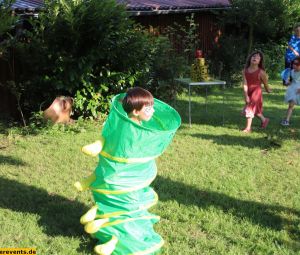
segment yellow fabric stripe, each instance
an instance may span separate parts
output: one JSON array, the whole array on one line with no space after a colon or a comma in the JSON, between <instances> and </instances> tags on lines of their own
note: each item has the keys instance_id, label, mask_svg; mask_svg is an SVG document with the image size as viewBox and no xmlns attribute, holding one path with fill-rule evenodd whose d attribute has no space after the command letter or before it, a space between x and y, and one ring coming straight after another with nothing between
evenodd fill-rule
<instances>
[{"instance_id":1,"label":"yellow fabric stripe","mask_svg":"<svg viewBox=\"0 0 300 255\"><path fill-rule=\"evenodd\" d=\"M154 198L153 202L145 206L144 206L137 210L133 211L121 211L110 213L108 213L100 215L96 215L96 217L97 219L102 218L107 218L114 217L116 216L129 214L138 212L143 210L148 209L156 204L157 204L158 200L158 196L156 192L154 192Z\"/></svg>"},{"instance_id":2,"label":"yellow fabric stripe","mask_svg":"<svg viewBox=\"0 0 300 255\"><path fill-rule=\"evenodd\" d=\"M152 253L157 250L161 248L163 246L164 242L163 239L161 242L151 248L144 251L141 251L129 254L130 255L146 255Z\"/></svg>"},{"instance_id":3,"label":"yellow fabric stripe","mask_svg":"<svg viewBox=\"0 0 300 255\"><path fill-rule=\"evenodd\" d=\"M102 155L102 156L117 162L122 163L145 163L158 157L159 155L154 156L152 157L136 158L125 158L117 157L113 156L108 153L104 151L102 151L101 150L100 155Z\"/></svg>"},{"instance_id":4,"label":"yellow fabric stripe","mask_svg":"<svg viewBox=\"0 0 300 255\"><path fill-rule=\"evenodd\" d=\"M101 226L101 228L109 227L112 226L120 224L127 222L139 220L143 220L154 219L160 220L160 217L158 216L144 216L142 217L134 218L130 218L123 220L114 220L116 221L106 223Z\"/></svg>"},{"instance_id":5,"label":"yellow fabric stripe","mask_svg":"<svg viewBox=\"0 0 300 255\"><path fill-rule=\"evenodd\" d=\"M155 178L152 178L144 183L140 185L131 188L120 190L114 190L100 189L90 188L92 191L103 194L115 194L115 195L127 193L144 188L144 187L149 186L151 182L155 179L156 176L153 177Z\"/></svg>"}]
</instances>

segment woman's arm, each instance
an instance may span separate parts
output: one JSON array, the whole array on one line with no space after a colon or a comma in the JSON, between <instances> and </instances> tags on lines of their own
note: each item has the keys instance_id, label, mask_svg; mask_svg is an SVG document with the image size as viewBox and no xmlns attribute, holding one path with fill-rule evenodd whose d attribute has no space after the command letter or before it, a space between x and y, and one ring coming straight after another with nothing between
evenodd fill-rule
<instances>
[{"instance_id":1,"label":"woman's arm","mask_svg":"<svg viewBox=\"0 0 300 255\"><path fill-rule=\"evenodd\" d=\"M299 56L299 52L295 50L292 46L289 45L288 48L297 56Z\"/></svg>"},{"instance_id":2,"label":"woman's arm","mask_svg":"<svg viewBox=\"0 0 300 255\"><path fill-rule=\"evenodd\" d=\"M299 52L296 46L296 49L294 46L298 44L299 40L295 35L292 35L289 41L288 45L288 49L290 49L293 53L295 56L299 56Z\"/></svg>"}]
</instances>

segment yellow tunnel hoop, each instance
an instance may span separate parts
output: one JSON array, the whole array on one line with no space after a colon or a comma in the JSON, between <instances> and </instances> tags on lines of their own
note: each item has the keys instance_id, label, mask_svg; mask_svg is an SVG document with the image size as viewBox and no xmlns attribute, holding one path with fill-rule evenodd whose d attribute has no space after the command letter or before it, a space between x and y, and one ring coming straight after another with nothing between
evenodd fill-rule
<instances>
[{"instance_id":1,"label":"yellow tunnel hoop","mask_svg":"<svg viewBox=\"0 0 300 255\"><path fill-rule=\"evenodd\" d=\"M103 194L111 194L116 195L123 194L131 192L138 190L139 190L148 186L149 186L156 177L156 174L154 177L148 180L142 184L131 188L120 190L116 190L98 189L90 188L90 190L91 190L98 193Z\"/></svg>"},{"instance_id":2,"label":"yellow tunnel hoop","mask_svg":"<svg viewBox=\"0 0 300 255\"><path fill-rule=\"evenodd\" d=\"M108 222L102 225L101 228L109 227L112 226L121 224L127 222L142 220L155 219L160 220L160 216L142 216L144 217L130 218L122 220L117 220L110 222Z\"/></svg>"},{"instance_id":3,"label":"yellow tunnel hoop","mask_svg":"<svg viewBox=\"0 0 300 255\"><path fill-rule=\"evenodd\" d=\"M111 213L101 214L97 214L95 218L97 219L106 218L114 217L122 215L126 215L131 214L148 209L157 204L158 200L158 196L156 192L154 191L153 190L154 194L154 198L153 202L145 206L141 207L137 210L131 211L119 211Z\"/></svg>"},{"instance_id":4,"label":"yellow tunnel hoop","mask_svg":"<svg viewBox=\"0 0 300 255\"><path fill-rule=\"evenodd\" d=\"M156 158L161 155L151 156L153 157L136 158L125 158L117 157L113 156L108 153L104 151L101 151L100 154L101 155L104 157L117 162L122 163L145 163Z\"/></svg>"}]
</instances>

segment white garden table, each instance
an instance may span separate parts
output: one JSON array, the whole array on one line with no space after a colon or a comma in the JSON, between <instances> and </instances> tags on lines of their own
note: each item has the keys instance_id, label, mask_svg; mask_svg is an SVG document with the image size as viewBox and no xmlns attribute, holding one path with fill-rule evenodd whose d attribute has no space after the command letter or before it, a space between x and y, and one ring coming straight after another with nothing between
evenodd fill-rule
<instances>
[{"instance_id":1,"label":"white garden table","mask_svg":"<svg viewBox=\"0 0 300 255\"><path fill-rule=\"evenodd\" d=\"M194 86L205 86L206 90L206 96L205 101L206 113L207 111L207 87L213 85L217 85L222 86L223 96L222 118L222 123L224 126L224 93L226 82L224 81L219 80L215 80L196 82L193 81L189 78L179 78L174 80L187 86L188 86L189 102L189 124L191 128L191 121L192 123L191 116L191 87Z\"/></svg>"}]
</instances>

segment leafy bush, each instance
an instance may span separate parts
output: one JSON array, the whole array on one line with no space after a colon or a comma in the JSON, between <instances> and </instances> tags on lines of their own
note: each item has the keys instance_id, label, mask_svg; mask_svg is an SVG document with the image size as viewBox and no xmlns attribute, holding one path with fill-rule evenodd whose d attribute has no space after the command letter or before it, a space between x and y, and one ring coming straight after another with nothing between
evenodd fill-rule
<instances>
[{"instance_id":1,"label":"leafy bush","mask_svg":"<svg viewBox=\"0 0 300 255\"><path fill-rule=\"evenodd\" d=\"M188 77L190 76L190 69L191 63L194 59L195 50L199 47L200 44L198 32L199 24L196 23L194 19L194 14L186 16L186 27L175 22L173 25L166 28L161 36L152 38L150 62L149 71L146 75L146 81L144 86L153 93L154 96L166 102L171 102L175 99L176 95L182 91L182 86L175 81L175 79L183 76Z\"/></svg>"},{"instance_id":2,"label":"leafy bush","mask_svg":"<svg viewBox=\"0 0 300 255\"><path fill-rule=\"evenodd\" d=\"M133 85L149 65L148 60L149 47L148 36L128 18L125 8L111 0L98 1L98 0L78 1L64 0L47 2L45 11L40 14L39 19L30 20L32 31L27 31L25 40L16 42L15 48L19 74L16 83L24 88L21 102L27 113L37 110L42 102L50 102L59 94L75 96L75 112L77 116L92 117L97 117L99 112L107 112L111 95L118 93Z\"/></svg>"},{"instance_id":3,"label":"leafy bush","mask_svg":"<svg viewBox=\"0 0 300 255\"><path fill-rule=\"evenodd\" d=\"M14 27L18 20L18 18L14 16L11 15L11 9L10 9L12 2L9 0L3 0L1 1L0 2L0 58L5 54L6 48L10 45L10 41L12 38L11 32L12 32Z\"/></svg>"},{"instance_id":4,"label":"leafy bush","mask_svg":"<svg viewBox=\"0 0 300 255\"><path fill-rule=\"evenodd\" d=\"M185 57L177 53L172 46L170 40L166 37L160 36L156 38L152 38L152 44L150 58L149 72L145 73L142 82L140 86L144 87L150 91L155 97L167 102L171 102L182 89L178 83L174 79L179 77L188 71Z\"/></svg>"},{"instance_id":5,"label":"leafy bush","mask_svg":"<svg viewBox=\"0 0 300 255\"><path fill-rule=\"evenodd\" d=\"M256 43L255 48L260 49L264 54L266 71L270 78L273 79L281 79L280 76L281 71L285 69L284 60L284 56L286 48L286 44L284 43L279 43L281 42L275 43L270 42L267 44L257 44Z\"/></svg>"},{"instance_id":6,"label":"leafy bush","mask_svg":"<svg viewBox=\"0 0 300 255\"><path fill-rule=\"evenodd\" d=\"M210 66L212 73L227 81L228 84L233 84L241 80L241 72L245 64L246 60L247 45L246 40L240 37L232 36L227 36L220 39L219 45L215 45L215 47L210 58Z\"/></svg>"},{"instance_id":7,"label":"leafy bush","mask_svg":"<svg viewBox=\"0 0 300 255\"><path fill-rule=\"evenodd\" d=\"M263 1L257 0L233 0L231 9L227 10L223 15L219 15L220 21L219 25L223 28L223 33L218 45L216 46L212 56L212 65L214 73L220 73L220 63L223 63L222 79L226 80L231 84L242 79L240 74L249 53L256 49L260 49L265 54L265 66L270 78L279 78L279 73L284 67L284 52L287 45L287 40L291 33L293 26L299 17L300 9L299 1L273 0L267 0Z\"/></svg>"},{"instance_id":8,"label":"leafy bush","mask_svg":"<svg viewBox=\"0 0 300 255\"><path fill-rule=\"evenodd\" d=\"M211 69L214 74L221 73L221 78L226 80L230 84L234 84L242 81L241 72L246 62L247 54L247 40L240 37L234 36L227 36L220 39L220 46L215 48L211 57ZM265 60L265 67L270 79L280 79L280 73L284 68L284 55L286 47L284 43L274 43L270 42L266 44L262 43L256 43L253 47L253 49L261 50L264 54Z\"/></svg>"}]
</instances>

